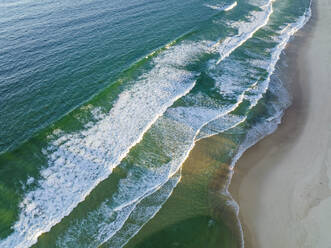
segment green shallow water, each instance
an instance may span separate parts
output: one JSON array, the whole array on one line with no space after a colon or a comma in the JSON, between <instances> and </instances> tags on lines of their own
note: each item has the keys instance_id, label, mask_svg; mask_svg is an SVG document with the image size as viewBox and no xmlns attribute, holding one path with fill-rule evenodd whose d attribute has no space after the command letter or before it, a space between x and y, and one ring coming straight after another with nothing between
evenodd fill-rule
<instances>
[{"instance_id":1,"label":"green shallow water","mask_svg":"<svg viewBox=\"0 0 331 248\"><path fill-rule=\"evenodd\" d=\"M164 229L159 232L154 234L142 242L135 246L139 248L146 247L201 247L235 247L231 238L231 233L224 227L223 223L219 223L207 216L197 216L172 225Z\"/></svg>"},{"instance_id":2,"label":"green shallow water","mask_svg":"<svg viewBox=\"0 0 331 248\"><path fill-rule=\"evenodd\" d=\"M182 177L180 182L168 200L163 207L152 220L145 225L142 229L125 247L129 248L134 247L234 247L240 247L241 243L241 235L238 226L238 221L232 208L225 204L231 200L228 195L221 193L225 188L231 174L229 167L230 159L228 154L235 151L237 147L237 142L242 139L242 134L235 132L212 137L212 138L200 141L192 151L191 155L182 167ZM101 247L112 247L105 245Z\"/></svg>"}]
</instances>

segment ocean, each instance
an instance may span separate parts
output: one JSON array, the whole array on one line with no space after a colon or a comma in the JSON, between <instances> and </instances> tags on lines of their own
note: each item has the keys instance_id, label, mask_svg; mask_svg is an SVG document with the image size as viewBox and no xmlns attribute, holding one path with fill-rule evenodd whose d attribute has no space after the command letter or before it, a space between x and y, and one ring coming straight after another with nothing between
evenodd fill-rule
<instances>
[{"instance_id":1,"label":"ocean","mask_svg":"<svg viewBox=\"0 0 331 248\"><path fill-rule=\"evenodd\" d=\"M291 104L284 82L277 75L277 63L291 36L306 23L310 16L310 0L185 0L181 1L169 0L98 0L64 1L1 0L0 5L0 247L220 247L244 247L240 223L238 227L239 233L233 242L233 231L227 222L214 218L207 210L195 212L196 204L202 204L200 209L205 209L208 196L207 181L202 176L192 181L184 179L182 166L197 142L205 141L209 137L222 137L223 152L217 159L228 166L230 171L245 150L276 129L286 108ZM228 197L219 204L238 210L238 206ZM150 226L165 226L157 231ZM180 222L178 212L186 212L182 216ZM226 188L221 194L228 195Z\"/></svg>"}]
</instances>

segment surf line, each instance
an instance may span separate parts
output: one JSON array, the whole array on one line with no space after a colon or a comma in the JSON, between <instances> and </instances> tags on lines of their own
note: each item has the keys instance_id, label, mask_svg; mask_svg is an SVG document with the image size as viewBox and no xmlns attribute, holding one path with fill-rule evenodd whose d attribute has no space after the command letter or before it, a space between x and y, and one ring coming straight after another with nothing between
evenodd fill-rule
<instances>
[{"instance_id":1,"label":"surf line","mask_svg":"<svg viewBox=\"0 0 331 248\"><path fill-rule=\"evenodd\" d=\"M217 48L219 49L220 57L216 64L218 64L227 57L235 50L243 44L249 39L252 38L255 33L264 26L268 23L270 17L273 12L272 3L272 1L270 1L265 5L260 7L265 11L261 12L264 13L264 17L261 22L256 25L250 32L244 32L233 37L229 37L222 41L221 43L219 42L216 43L213 48Z\"/></svg>"},{"instance_id":2,"label":"surf line","mask_svg":"<svg viewBox=\"0 0 331 248\"><path fill-rule=\"evenodd\" d=\"M241 248L244 248L245 246L244 234L241 222L239 218L239 210L240 206L233 198L229 191L229 187L234 173L234 168L237 162L247 149L253 146L258 142L275 131L280 123L284 112L280 112L270 121L274 121L272 126L264 133L259 136L254 135L256 139L252 140L250 138L250 133L254 133L254 128L256 129L256 126L251 129L249 130L245 139L241 145L240 145L237 153L232 160L230 167L230 171L229 178L224 189L222 193L228 196L231 201L232 206L234 207L241 234ZM279 43L274 50L268 69L269 74L267 80L269 85L271 77L275 70L275 67L280 58L281 52L285 49L287 44L292 36L299 30L310 20L311 16L311 1L309 7L301 17L299 17L295 23L289 24L282 30L280 32ZM263 122L262 127L264 127L268 124Z\"/></svg>"}]
</instances>

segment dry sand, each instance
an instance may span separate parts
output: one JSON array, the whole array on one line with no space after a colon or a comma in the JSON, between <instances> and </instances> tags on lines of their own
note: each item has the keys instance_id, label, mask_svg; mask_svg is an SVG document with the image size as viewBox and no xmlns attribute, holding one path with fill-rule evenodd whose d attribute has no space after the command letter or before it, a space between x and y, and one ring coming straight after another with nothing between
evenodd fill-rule
<instances>
[{"instance_id":1,"label":"dry sand","mask_svg":"<svg viewBox=\"0 0 331 248\"><path fill-rule=\"evenodd\" d=\"M331 242L331 0L313 0L313 15L312 19L289 46L286 53L290 55L289 75L293 80L289 80L293 93L293 105L288 109L278 130L247 151L238 162L230 188L231 193L240 206L240 218L244 228L246 247L259 248L294 248L298 247L331 248Z\"/></svg>"}]
</instances>

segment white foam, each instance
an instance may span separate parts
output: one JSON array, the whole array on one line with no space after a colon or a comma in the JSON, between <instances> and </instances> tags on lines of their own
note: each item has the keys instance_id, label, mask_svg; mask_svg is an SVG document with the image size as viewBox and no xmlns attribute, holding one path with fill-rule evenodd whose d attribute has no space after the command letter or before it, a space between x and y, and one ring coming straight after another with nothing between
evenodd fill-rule
<instances>
[{"instance_id":1,"label":"white foam","mask_svg":"<svg viewBox=\"0 0 331 248\"><path fill-rule=\"evenodd\" d=\"M233 128L246 121L247 117L245 116L241 116L229 114L227 115L216 118L212 121L208 122L199 132L196 139L197 141L201 139L207 138Z\"/></svg>"},{"instance_id":2,"label":"white foam","mask_svg":"<svg viewBox=\"0 0 331 248\"><path fill-rule=\"evenodd\" d=\"M158 187L152 190L147 194L128 205L120 209L111 208L109 203L103 203L101 207L95 211L91 212L86 219L80 222L78 221L73 225L69 229L64 235L57 240L57 245L60 247L80 247L97 247L106 242L109 247L123 247L130 239L133 236L156 214L163 204L168 198L180 179L180 173L178 172L165 183ZM80 238L84 235L88 235L90 237L94 237L93 242L89 243L79 243Z\"/></svg>"},{"instance_id":3,"label":"white foam","mask_svg":"<svg viewBox=\"0 0 331 248\"><path fill-rule=\"evenodd\" d=\"M224 6L225 5L221 6L223 5L213 5L205 4L205 6L215 10L222 11L228 11L236 7L237 5L237 1L233 2L232 4Z\"/></svg>"},{"instance_id":4,"label":"white foam","mask_svg":"<svg viewBox=\"0 0 331 248\"><path fill-rule=\"evenodd\" d=\"M299 18L297 22L288 25L278 33L282 34L274 40L279 43L273 50L271 54L271 58L268 60L256 60L251 64L258 67L263 68L268 72L268 76L265 80L258 84L258 81L251 85L244 93L244 98L250 101L250 108L252 108L256 105L266 92L268 90L271 77L275 70L276 65L279 59L282 52L285 48L291 37L296 31L302 28L309 19L311 15L310 7L305 14ZM206 130L203 129L202 132L205 132L206 137L209 137L215 134L219 133L215 127L218 123L222 123L221 127L225 121L223 116L218 119L216 119L211 122L206 124ZM233 89L239 88L239 86L235 87L235 83L232 79L231 82L223 83L228 89L222 89L223 93L232 94ZM275 115L272 119L276 119L281 118L282 110ZM238 70L239 66L229 66L234 70ZM288 102L287 103L286 99L282 99L283 105L284 103L286 107ZM241 156L240 151L236 156ZM249 95L245 95L245 94L249 92ZM235 74L239 74L237 71ZM202 138L204 138L202 134ZM240 124L241 122L237 123ZM273 130L273 128L270 129Z\"/></svg>"},{"instance_id":5,"label":"white foam","mask_svg":"<svg viewBox=\"0 0 331 248\"><path fill-rule=\"evenodd\" d=\"M238 34L233 37L228 37L218 44L217 45L220 55L220 57L217 63L219 63L227 57L236 49L246 42L249 39L261 28L267 24L271 15L273 11L272 4L272 0L265 5L261 7L262 11L255 11L251 13L250 22L236 22L231 25L238 28Z\"/></svg>"},{"instance_id":6,"label":"white foam","mask_svg":"<svg viewBox=\"0 0 331 248\"><path fill-rule=\"evenodd\" d=\"M235 2L229 5L224 8L224 11L228 11L231 10L237 6L237 1L235 1Z\"/></svg>"},{"instance_id":7,"label":"white foam","mask_svg":"<svg viewBox=\"0 0 331 248\"><path fill-rule=\"evenodd\" d=\"M122 247L129 242L130 239L138 233L147 222L155 216L162 206L170 196L174 189L181 179L181 174L179 170L174 176L170 178L168 182L163 185L162 188L157 191L151 195L145 198L143 203L138 204L133 212L131 213L130 218L114 236L110 239L106 243L108 247ZM142 204L148 200L148 204Z\"/></svg>"}]
</instances>

